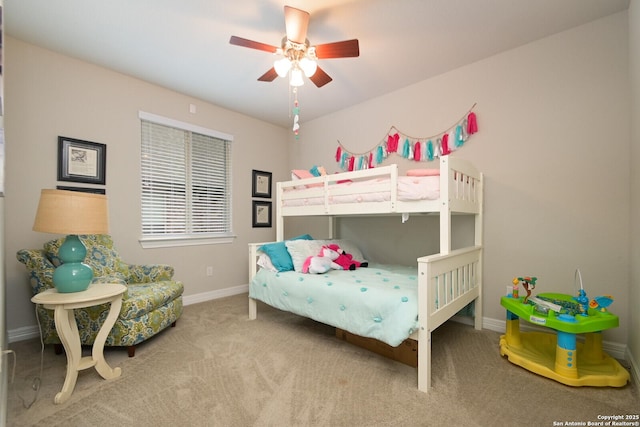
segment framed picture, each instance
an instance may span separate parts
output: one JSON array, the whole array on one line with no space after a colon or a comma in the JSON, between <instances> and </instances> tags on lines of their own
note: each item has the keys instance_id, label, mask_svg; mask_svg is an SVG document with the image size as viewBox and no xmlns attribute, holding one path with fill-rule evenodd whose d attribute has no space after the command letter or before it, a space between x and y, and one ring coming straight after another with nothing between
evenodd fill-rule
<instances>
[{"instance_id":1,"label":"framed picture","mask_svg":"<svg viewBox=\"0 0 640 427\"><path fill-rule=\"evenodd\" d=\"M102 144L65 137L58 136L58 181L65 181L98 184L104 185L106 181L106 145Z\"/></svg>"},{"instance_id":2,"label":"framed picture","mask_svg":"<svg viewBox=\"0 0 640 427\"><path fill-rule=\"evenodd\" d=\"M252 201L252 221L253 227L272 227L272 203L265 201Z\"/></svg>"},{"instance_id":3,"label":"framed picture","mask_svg":"<svg viewBox=\"0 0 640 427\"><path fill-rule=\"evenodd\" d=\"M83 192L97 194L102 194L102 195L106 194L106 190L103 188L97 188L79 187L57 186L56 185L56 189L60 190L73 191Z\"/></svg>"},{"instance_id":4,"label":"framed picture","mask_svg":"<svg viewBox=\"0 0 640 427\"><path fill-rule=\"evenodd\" d=\"M271 189L272 185L272 173L258 170L252 170L252 197L271 198L272 193Z\"/></svg>"}]
</instances>

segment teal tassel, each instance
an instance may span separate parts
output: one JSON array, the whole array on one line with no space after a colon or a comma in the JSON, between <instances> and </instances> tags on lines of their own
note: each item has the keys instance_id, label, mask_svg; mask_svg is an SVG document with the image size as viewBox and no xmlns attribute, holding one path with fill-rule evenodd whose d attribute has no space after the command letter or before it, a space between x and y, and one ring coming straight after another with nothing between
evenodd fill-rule
<instances>
[{"instance_id":1,"label":"teal tassel","mask_svg":"<svg viewBox=\"0 0 640 427\"><path fill-rule=\"evenodd\" d=\"M434 158L434 150L433 143L430 139L427 143L427 156L429 161L432 161Z\"/></svg>"},{"instance_id":2,"label":"teal tassel","mask_svg":"<svg viewBox=\"0 0 640 427\"><path fill-rule=\"evenodd\" d=\"M349 156L347 152L343 151L341 159L341 168L344 170L346 166L346 162L347 162Z\"/></svg>"},{"instance_id":3,"label":"teal tassel","mask_svg":"<svg viewBox=\"0 0 640 427\"><path fill-rule=\"evenodd\" d=\"M403 147L403 151L402 156L405 158L409 158L410 156L410 143L408 139L405 139L405 141Z\"/></svg>"},{"instance_id":4,"label":"teal tassel","mask_svg":"<svg viewBox=\"0 0 640 427\"><path fill-rule=\"evenodd\" d=\"M359 159L358 168L358 170L360 170L364 169L364 163L365 159L362 155Z\"/></svg>"},{"instance_id":5,"label":"teal tassel","mask_svg":"<svg viewBox=\"0 0 640 427\"><path fill-rule=\"evenodd\" d=\"M384 150L382 146L378 146L376 154L376 162L377 164L381 164L383 162L384 158Z\"/></svg>"},{"instance_id":6,"label":"teal tassel","mask_svg":"<svg viewBox=\"0 0 640 427\"><path fill-rule=\"evenodd\" d=\"M462 146L464 144L464 140L462 134L462 127L463 126L459 125L456 127L455 134L455 146L458 147Z\"/></svg>"}]
</instances>

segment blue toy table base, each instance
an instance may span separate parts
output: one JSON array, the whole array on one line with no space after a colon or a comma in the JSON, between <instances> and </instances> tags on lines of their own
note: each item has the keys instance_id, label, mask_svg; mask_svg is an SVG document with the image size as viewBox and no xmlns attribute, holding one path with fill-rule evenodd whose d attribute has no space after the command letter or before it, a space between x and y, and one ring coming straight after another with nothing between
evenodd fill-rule
<instances>
[{"instance_id":1,"label":"blue toy table base","mask_svg":"<svg viewBox=\"0 0 640 427\"><path fill-rule=\"evenodd\" d=\"M554 326L557 322L553 318L547 323L542 323L541 315L533 311L532 306L523 303L521 298L502 297L501 303L507 310L506 334L500 337L500 354L507 357L509 361L530 371L570 386L601 386L622 387L630 380L629 372L602 350L602 335L599 328L606 329L609 327L598 326L597 319L590 319L593 326L585 325L581 318L582 324ZM534 332L520 332L519 327L520 317L533 323L554 329L558 333ZM617 326L617 318L613 319L614 315L607 313L602 320L609 326L614 319ZM573 330L577 329L586 336L584 342L578 341ZM549 317L555 318L555 313L550 313Z\"/></svg>"}]
</instances>

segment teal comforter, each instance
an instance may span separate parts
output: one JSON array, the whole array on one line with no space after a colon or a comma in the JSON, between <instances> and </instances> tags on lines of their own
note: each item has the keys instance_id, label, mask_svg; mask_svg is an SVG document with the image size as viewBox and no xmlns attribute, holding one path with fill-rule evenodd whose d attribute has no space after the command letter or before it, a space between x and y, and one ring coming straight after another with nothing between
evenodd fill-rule
<instances>
[{"instance_id":1,"label":"teal comforter","mask_svg":"<svg viewBox=\"0 0 640 427\"><path fill-rule=\"evenodd\" d=\"M297 314L350 332L357 335L376 339L396 347L418 329L417 267L394 266L370 264L369 268L360 268L354 271L331 270L327 273L318 275L297 273L293 271L275 273L264 269L259 270L249 286L249 296L276 308Z\"/></svg>"}]
</instances>

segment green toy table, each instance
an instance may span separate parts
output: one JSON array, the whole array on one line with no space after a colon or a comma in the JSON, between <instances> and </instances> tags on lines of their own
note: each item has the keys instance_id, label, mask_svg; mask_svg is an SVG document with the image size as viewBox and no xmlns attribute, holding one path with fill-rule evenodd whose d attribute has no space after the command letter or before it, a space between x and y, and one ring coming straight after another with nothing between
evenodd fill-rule
<instances>
[{"instance_id":1,"label":"green toy table","mask_svg":"<svg viewBox=\"0 0 640 427\"><path fill-rule=\"evenodd\" d=\"M557 313L529 301L524 304L524 298L501 297L501 304L507 311L506 334L500 337L500 354L507 357L510 362L538 374L571 386L604 386L623 387L629 380L629 372L602 350L602 331L619 326L619 318L610 312L589 308L586 316L581 314L575 301L571 295L553 293L543 293L536 297L561 306L561 310ZM530 323L552 329L557 332L519 332L519 318ZM584 343L576 339L576 334L585 334Z\"/></svg>"}]
</instances>

